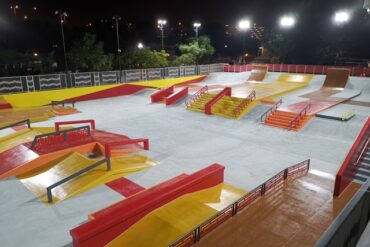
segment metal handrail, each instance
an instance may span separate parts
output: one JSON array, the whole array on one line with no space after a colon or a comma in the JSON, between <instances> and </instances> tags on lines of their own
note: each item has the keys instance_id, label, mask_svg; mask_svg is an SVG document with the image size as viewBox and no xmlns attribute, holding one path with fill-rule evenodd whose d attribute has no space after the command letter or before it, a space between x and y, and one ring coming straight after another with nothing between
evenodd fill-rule
<instances>
[{"instance_id":1,"label":"metal handrail","mask_svg":"<svg viewBox=\"0 0 370 247\"><path fill-rule=\"evenodd\" d=\"M241 102L233 111L235 117L236 117L240 114L241 110L245 107L251 102L256 99L256 92L254 89L248 96L248 97Z\"/></svg>"},{"instance_id":2,"label":"metal handrail","mask_svg":"<svg viewBox=\"0 0 370 247\"><path fill-rule=\"evenodd\" d=\"M91 133L90 126L84 126L76 128L66 130L58 131L45 134L43 134L35 136L35 137L31 145L31 150L33 150L34 149L36 145L38 140L44 137L46 137L60 135L62 134L63 135L63 139L66 143L68 140L68 136L66 135L70 132L72 132L78 130L87 129L88 136L91 136Z\"/></svg>"},{"instance_id":3,"label":"metal handrail","mask_svg":"<svg viewBox=\"0 0 370 247\"><path fill-rule=\"evenodd\" d=\"M187 107L191 105L196 101L204 94L208 92L208 87L207 85L203 87L195 94L189 99L187 99L185 103Z\"/></svg>"},{"instance_id":4,"label":"metal handrail","mask_svg":"<svg viewBox=\"0 0 370 247\"><path fill-rule=\"evenodd\" d=\"M27 123L28 128L32 128L31 127L30 119L24 119L26 120L22 120L8 125L1 127L0 126L0 130L2 130L13 127L19 125L23 123Z\"/></svg>"},{"instance_id":5,"label":"metal handrail","mask_svg":"<svg viewBox=\"0 0 370 247\"><path fill-rule=\"evenodd\" d=\"M97 162L92 165L81 170L71 175L52 185L47 187L47 195L48 201L50 204L53 200L52 193L52 189L69 181L91 170L97 167L98 166L103 164L107 162L107 158L104 158L104 159ZM107 163L107 169L109 172L109 168Z\"/></svg>"},{"instance_id":6,"label":"metal handrail","mask_svg":"<svg viewBox=\"0 0 370 247\"><path fill-rule=\"evenodd\" d=\"M307 115L307 111L311 108L311 104L307 104L300 112L290 123L289 129L291 130L292 129L296 126L299 120L303 117Z\"/></svg>"},{"instance_id":7,"label":"metal handrail","mask_svg":"<svg viewBox=\"0 0 370 247\"><path fill-rule=\"evenodd\" d=\"M272 112L278 109L278 108L282 103L282 99L280 99L274 106L269 109L264 113L262 114L260 118L261 122L262 122L269 117Z\"/></svg>"},{"instance_id":8,"label":"metal handrail","mask_svg":"<svg viewBox=\"0 0 370 247\"><path fill-rule=\"evenodd\" d=\"M289 176L289 171L295 170L297 169L307 167L303 170L307 172L310 168L310 159L309 159L302 162L285 169L274 176L261 185L249 192L245 194L240 198L219 212L215 215L209 218L202 223L198 225L190 231L174 241L167 247L176 247L178 243L179 243L184 239L194 234L194 243L198 242L201 237L200 233L202 233L200 229L208 224L215 219L229 210L232 209L232 216L236 215L238 211L238 207L239 203L252 194L256 192L260 191L260 197L267 193L266 188L266 184L272 180L279 176L283 173L283 181L287 180Z\"/></svg>"},{"instance_id":9,"label":"metal handrail","mask_svg":"<svg viewBox=\"0 0 370 247\"><path fill-rule=\"evenodd\" d=\"M358 166L359 163L362 158L363 155L369 146L370 142L370 137L369 137L360 154L354 165L357 166Z\"/></svg>"}]
</instances>

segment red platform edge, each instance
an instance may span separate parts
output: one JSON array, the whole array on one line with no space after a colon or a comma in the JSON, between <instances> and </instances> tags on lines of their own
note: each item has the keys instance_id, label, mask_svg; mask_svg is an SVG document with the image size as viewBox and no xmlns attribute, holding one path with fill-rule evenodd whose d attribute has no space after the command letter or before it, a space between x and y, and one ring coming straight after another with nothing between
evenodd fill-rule
<instances>
[{"instance_id":1,"label":"red platform edge","mask_svg":"<svg viewBox=\"0 0 370 247\"><path fill-rule=\"evenodd\" d=\"M205 75L201 76L197 78L185 81L185 82L180 83L173 85L177 87L178 86L187 86L188 84L195 83L199 83L203 81L207 76L208 75Z\"/></svg>"},{"instance_id":2,"label":"red platform edge","mask_svg":"<svg viewBox=\"0 0 370 247\"><path fill-rule=\"evenodd\" d=\"M360 132L351 148L344 161L341 167L336 175L334 191L334 196L339 196L347 187L353 180L357 173L359 168L357 161L361 162L361 158L362 152L367 142L370 137L370 117L369 117Z\"/></svg>"},{"instance_id":3,"label":"red platform edge","mask_svg":"<svg viewBox=\"0 0 370 247\"><path fill-rule=\"evenodd\" d=\"M188 176L183 176L179 179L175 180L171 183L155 186L132 196L105 209L93 215L92 220L71 230L70 233L73 239L73 246L104 246L152 211L186 194L213 187L223 182L224 178L224 167L218 164L214 164Z\"/></svg>"},{"instance_id":4,"label":"red platform edge","mask_svg":"<svg viewBox=\"0 0 370 247\"><path fill-rule=\"evenodd\" d=\"M171 87L164 88L159 91L156 92L151 95L151 102L153 103L158 102L162 100L166 97L172 94L173 94L174 90L174 86L169 86Z\"/></svg>"},{"instance_id":5,"label":"red platform edge","mask_svg":"<svg viewBox=\"0 0 370 247\"><path fill-rule=\"evenodd\" d=\"M174 93L163 99L166 105L171 105L181 99L187 96L188 94L189 89L190 88L186 87Z\"/></svg>"},{"instance_id":6,"label":"red platform edge","mask_svg":"<svg viewBox=\"0 0 370 247\"><path fill-rule=\"evenodd\" d=\"M108 183L106 183L106 187L107 186L118 193L126 197L129 197L134 195L141 191L145 190L145 188L134 182L126 178L122 177L122 178L117 179Z\"/></svg>"},{"instance_id":7,"label":"red platform edge","mask_svg":"<svg viewBox=\"0 0 370 247\"><path fill-rule=\"evenodd\" d=\"M0 103L0 110L8 109L12 109L12 105L9 103Z\"/></svg>"},{"instance_id":8,"label":"red platform edge","mask_svg":"<svg viewBox=\"0 0 370 247\"><path fill-rule=\"evenodd\" d=\"M226 87L219 93L215 96L214 95L213 99L208 102L205 106L205 114L211 115L212 113L212 106L218 102L222 97L227 96L231 96L232 90L230 87Z\"/></svg>"}]
</instances>

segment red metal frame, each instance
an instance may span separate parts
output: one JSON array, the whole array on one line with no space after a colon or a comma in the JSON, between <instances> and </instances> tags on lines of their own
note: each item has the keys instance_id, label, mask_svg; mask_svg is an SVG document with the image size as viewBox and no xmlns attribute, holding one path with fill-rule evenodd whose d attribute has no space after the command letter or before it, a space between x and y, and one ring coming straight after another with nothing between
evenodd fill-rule
<instances>
[{"instance_id":1,"label":"red metal frame","mask_svg":"<svg viewBox=\"0 0 370 247\"><path fill-rule=\"evenodd\" d=\"M210 100L205 106L205 111L204 109L205 114L212 115L212 106L218 102L222 97L227 96L231 96L232 89L230 87L226 87L219 93Z\"/></svg>"},{"instance_id":2,"label":"red metal frame","mask_svg":"<svg viewBox=\"0 0 370 247\"><path fill-rule=\"evenodd\" d=\"M162 100L166 97L174 93L174 86L171 86L166 88L159 90L161 91L155 92L155 93L151 95L151 102L153 103L158 102Z\"/></svg>"},{"instance_id":3,"label":"red metal frame","mask_svg":"<svg viewBox=\"0 0 370 247\"><path fill-rule=\"evenodd\" d=\"M185 88L179 91L172 94L173 95L168 95L170 96L164 98L164 101L166 105L170 105L187 96L188 94L188 87L185 87Z\"/></svg>"},{"instance_id":4,"label":"red metal frame","mask_svg":"<svg viewBox=\"0 0 370 247\"><path fill-rule=\"evenodd\" d=\"M89 123L90 125L91 130L94 131L95 129L95 120L77 120L75 121L67 121L59 122L55 122L55 129L56 131L60 131L60 126L65 125L78 124L82 124Z\"/></svg>"},{"instance_id":5,"label":"red metal frame","mask_svg":"<svg viewBox=\"0 0 370 247\"><path fill-rule=\"evenodd\" d=\"M353 180L359 168L358 164L360 163L362 158L364 148L368 145L368 141L370 137L370 117L369 117L360 132L351 148L344 161L341 167L336 175L334 191L334 196L339 196L347 187Z\"/></svg>"}]
</instances>

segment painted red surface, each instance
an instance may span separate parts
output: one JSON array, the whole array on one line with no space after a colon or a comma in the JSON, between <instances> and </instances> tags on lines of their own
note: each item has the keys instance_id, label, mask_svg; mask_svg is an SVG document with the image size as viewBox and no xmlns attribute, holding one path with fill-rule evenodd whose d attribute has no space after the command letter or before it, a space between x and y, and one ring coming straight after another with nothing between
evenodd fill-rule
<instances>
[{"instance_id":1,"label":"painted red surface","mask_svg":"<svg viewBox=\"0 0 370 247\"><path fill-rule=\"evenodd\" d=\"M164 101L166 105L170 105L174 103L187 96L188 94L189 89L190 88L186 87L182 89L165 98L164 97Z\"/></svg>"},{"instance_id":2,"label":"painted red surface","mask_svg":"<svg viewBox=\"0 0 370 247\"><path fill-rule=\"evenodd\" d=\"M73 246L103 246L108 243L152 211L185 194L190 193L215 186L223 182L224 176L224 167L218 164L214 164L191 175L182 178L163 186L153 187L128 198L105 209L104 212L95 214L95 217L90 221L75 228L70 231L73 241Z\"/></svg>"},{"instance_id":3,"label":"painted red surface","mask_svg":"<svg viewBox=\"0 0 370 247\"><path fill-rule=\"evenodd\" d=\"M169 86L171 87L164 88L159 91L154 93L154 94L151 95L151 102L153 103L161 101L166 97L170 95L174 92L174 88L173 86Z\"/></svg>"},{"instance_id":4,"label":"painted red surface","mask_svg":"<svg viewBox=\"0 0 370 247\"><path fill-rule=\"evenodd\" d=\"M149 150L149 139L145 138L141 138L139 139L132 139L116 142L110 142L105 144L105 155L108 159L109 158L112 156L112 149L115 147L121 147L129 145L135 145L139 143L143 143L143 149L145 150Z\"/></svg>"},{"instance_id":5,"label":"painted red surface","mask_svg":"<svg viewBox=\"0 0 370 247\"><path fill-rule=\"evenodd\" d=\"M345 159L341 167L336 175L335 185L334 192L334 196L340 196L341 194L353 180L357 173L359 168L359 163L356 161L361 161L361 155L363 155L362 151L366 148L367 142L370 137L370 116L366 122L356 139Z\"/></svg>"},{"instance_id":6,"label":"painted red surface","mask_svg":"<svg viewBox=\"0 0 370 247\"><path fill-rule=\"evenodd\" d=\"M122 177L122 178L117 179L108 183L106 183L107 186L118 193L126 197L129 197L136 194L141 191L145 190L145 188L137 184L126 178Z\"/></svg>"},{"instance_id":7,"label":"painted red surface","mask_svg":"<svg viewBox=\"0 0 370 247\"><path fill-rule=\"evenodd\" d=\"M67 101L75 101L73 102L80 101L85 101L98 99L114 97L121 96L130 95L135 93L147 87L143 86L133 85L129 84L126 84L112 88L89 94L87 94L82 96L66 99L64 100Z\"/></svg>"},{"instance_id":8,"label":"painted red surface","mask_svg":"<svg viewBox=\"0 0 370 247\"><path fill-rule=\"evenodd\" d=\"M39 155L23 145L19 145L12 148L1 153L0 154L0 175L12 170L13 169L21 165L31 161L39 157Z\"/></svg>"},{"instance_id":9,"label":"painted red surface","mask_svg":"<svg viewBox=\"0 0 370 247\"><path fill-rule=\"evenodd\" d=\"M18 126L13 126L12 129L16 131L22 130L28 128L28 126L26 125L16 125Z\"/></svg>"},{"instance_id":10,"label":"painted red surface","mask_svg":"<svg viewBox=\"0 0 370 247\"><path fill-rule=\"evenodd\" d=\"M208 102L205 106L205 114L212 115L212 109L211 111L212 106L218 102L222 97L227 96L231 96L232 89L230 87L226 87L219 93L215 96L214 95L213 99Z\"/></svg>"},{"instance_id":11,"label":"painted red surface","mask_svg":"<svg viewBox=\"0 0 370 247\"><path fill-rule=\"evenodd\" d=\"M309 99L311 100L304 101L289 105L288 106L279 108L279 110L284 111L298 113L307 105L310 104L311 106L307 113L309 115L313 115L327 109L332 107L343 102L344 100L339 101L338 99L337 101L331 100L317 100Z\"/></svg>"},{"instance_id":12,"label":"painted red surface","mask_svg":"<svg viewBox=\"0 0 370 247\"><path fill-rule=\"evenodd\" d=\"M0 102L0 110L5 109L12 109L12 108L11 104L10 104L6 102Z\"/></svg>"}]
</instances>

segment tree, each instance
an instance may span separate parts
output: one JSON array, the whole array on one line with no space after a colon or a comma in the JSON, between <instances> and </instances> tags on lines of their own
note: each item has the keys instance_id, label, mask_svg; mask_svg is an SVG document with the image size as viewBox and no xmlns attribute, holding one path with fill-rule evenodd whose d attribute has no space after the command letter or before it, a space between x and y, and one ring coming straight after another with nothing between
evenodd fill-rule
<instances>
[{"instance_id":1,"label":"tree","mask_svg":"<svg viewBox=\"0 0 370 247\"><path fill-rule=\"evenodd\" d=\"M265 36L263 43L263 47L267 48L269 54L273 57L277 57L283 62L285 62L286 58L290 55L289 54L293 49L293 42L284 35L280 33L270 32Z\"/></svg>"},{"instance_id":2,"label":"tree","mask_svg":"<svg viewBox=\"0 0 370 247\"><path fill-rule=\"evenodd\" d=\"M190 62L194 59L193 65L195 63L199 64L200 63L205 63L209 62L212 56L215 52L215 50L211 43L210 37L206 36L200 36L197 41L196 39L192 38L188 44L180 44L179 47L179 51L180 49L181 56L175 59L174 63L178 63L182 61L188 64Z\"/></svg>"},{"instance_id":3,"label":"tree","mask_svg":"<svg viewBox=\"0 0 370 247\"><path fill-rule=\"evenodd\" d=\"M177 57L175 59L172 63L173 66L192 65L196 63L196 57L192 54L188 53Z\"/></svg>"},{"instance_id":4,"label":"tree","mask_svg":"<svg viewBox=\"0 0 370 247\"><path fill-rule=\"evenodd\" d=\"M149 47L142 49L134 49L130 50L124 54L121 58L121 64L122 62L124 68L131 69L138 69L149 68L164 67L168 66L169 62L168 61L169 54L163 51L158 52L158 51L151 50Z\"/></svg>"},{"instance_id":5,"label":"tree","mask_svg":"<svg viewBox=\"0 0 370 247\"><path fill-rule=\"evenodd\" d=\"M90 33L86 33L81 39L76 41L73 45L69 51L67 56L69 61L70 68L74 70L85 71L94 71L111 70L113 63L113 55L109 54L108 55L104 53L103 42L98 42L96 39L96 35Z\"/></svg>"}]
</instances>

